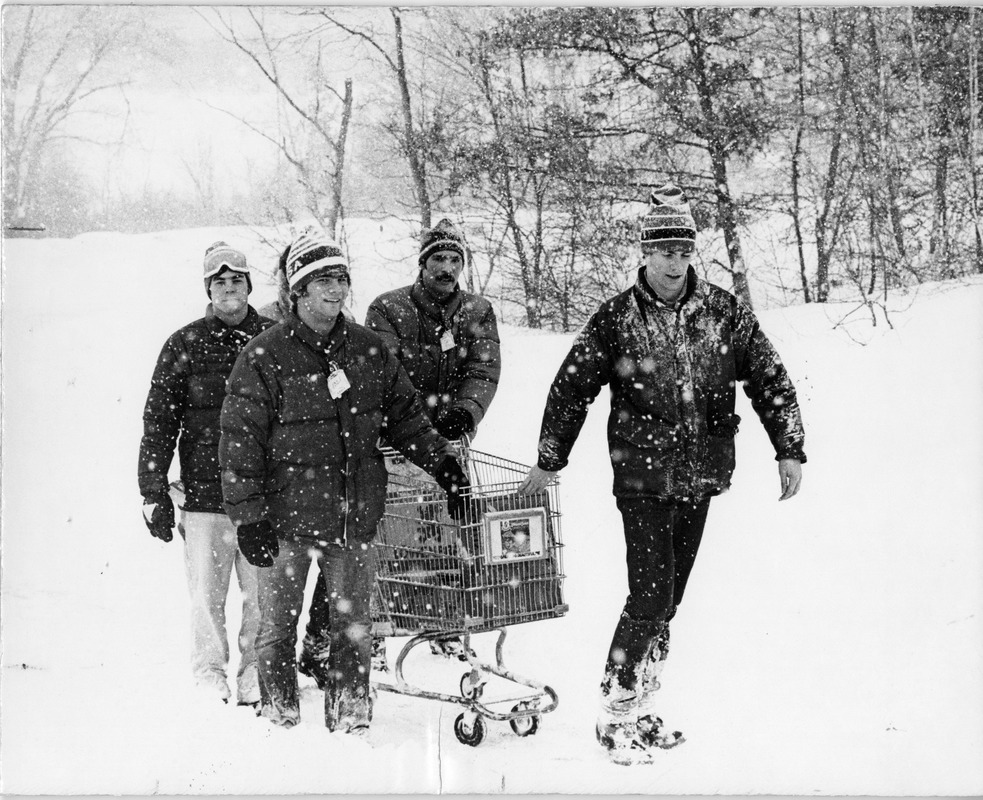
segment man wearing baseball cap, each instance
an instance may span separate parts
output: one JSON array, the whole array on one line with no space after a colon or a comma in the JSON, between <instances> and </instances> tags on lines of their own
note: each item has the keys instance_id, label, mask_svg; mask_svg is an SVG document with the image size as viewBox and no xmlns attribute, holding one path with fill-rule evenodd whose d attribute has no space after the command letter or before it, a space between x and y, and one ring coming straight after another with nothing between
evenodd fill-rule
<instances>
[{"instance_id":1,"label":"man wearing baseball cap","mask_svg":"<svg viewBox=\"0 0 983 800\"><path fill-rule=\"evenodd\" d=\"M274 323L261 317L247 302L252 286L246 256L224 242L216 242L205 250L203 280L210 301L204 317L189 324L169 337L158 357L144 411L144 431L140 447L138 474L146 525L153 536L164 542L172 541L176 515L168 486L168 474L177 445L184 493L179 530L184 540L186 572L191 599L192 671L196 687L226 703L231 696L226 673L230 657L225 623L225 608L233 567L243 596L242 622L238 637L240 653L236 695L239 705L257 705L259 697L255 644L258 615L256 600L256 571L238 550L235 529L224 511L218 453L220 433L219 423L226 382L238 355L248 341Z\"/></svg>"}]
</instances>

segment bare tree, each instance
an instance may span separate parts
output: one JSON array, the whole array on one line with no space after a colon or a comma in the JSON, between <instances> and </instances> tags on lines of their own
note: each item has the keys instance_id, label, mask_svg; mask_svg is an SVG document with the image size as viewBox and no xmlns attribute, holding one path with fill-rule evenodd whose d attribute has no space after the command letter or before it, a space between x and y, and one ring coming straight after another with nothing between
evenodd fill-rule
<instances>
[{"instance_id":1,"label":"bare tree","mask_svg":"<svg viewBox=\"0 0 983 800\"><path fill-rule=\"evenodd\" d=\"M271 132L260 124L232 115L252 130L272 143L294 169L306 195L308 209L328 232L336 235L342 213L346 147L353 108L352 78L345 79L343 93L332 86L323 64L321 48L315 39L311 44L315 50L310 81L294 84L280 63L285 59L281 48L286 40L274 34L261 12L247 7L244 11L249 20L251 36L238 29L230 17L214 9L215 24L206 19L223 39L232 44L251 61L271 85L292 119L299 123L299 132L288 123L281 124L279 130ZM301 39L293 36L287 43L294 50Z\"/></svg>"},{"instance_id":2,"label":"bare tree","mask_svg":"<svg viewBox=\"0 0 983 800\"><path fill-rule=\"evenodd\" d=\"M400 153L406 160L422 229L429 229L432 224L432 205L433 201L428 172L429 155L426 144L429 138L419 120L413 99L412 83L407 60L407 46L403 20L403 9L391 6L388 10L392 25L391 33L380 31L370 25L360 25L346 19L340 9L320 8L314 13L328 24L368 46L393 78L399 99L399 125L382 125L392 136Z\"/></svg>"},{"instance_id":3,"label":"bare tree","mask_svg":"<svg viewBox=\"0 0 983 800\"><path fill-rule=\"evenodd\" d=\"M126 15L118 16L93 7L43 6L6 6L3 10L2 126L4 145L3 174L3 211L6 226L39 213L31 194L32 188L38 185L46 157L59 142L90 140L77 122L82 113L97 113L99 101L114 94L120 99L127 79L106 77L105 64L116 51L127 44L127 34L132 22Z\"/></svg>"}]
</instances>

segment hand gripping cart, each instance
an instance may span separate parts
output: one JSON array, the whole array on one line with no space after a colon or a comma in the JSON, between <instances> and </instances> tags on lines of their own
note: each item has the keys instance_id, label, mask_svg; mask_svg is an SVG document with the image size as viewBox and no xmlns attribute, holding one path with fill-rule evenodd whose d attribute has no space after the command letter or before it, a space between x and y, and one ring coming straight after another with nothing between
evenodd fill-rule
<instances>
[{"instance_id":1,"label":"hand gripping cart","mask_svg":"<svg viewBox=\"0 0 983 800\"><path fill-rule=\"evenodd\" d=\"M537 495L522 496L517 491L529 468L508 460L472 450L464 440L458 447L472 486L463 493L465 515L458 521L449 518L445 493L427 476L394 450L385 450L389 477L386 508L376 541L377 574L372 603L373 636L411 636L395 661L394 682L373 681L375 689L465 706L453 728L460 743L476 747L485 737L485 719L509 722L514 733L522 737L536 733L542 715L555 710L559 699L553 688L510 671L503 661L506 626L564 616L569 607L563 601L559 495L556 480ZM469 668L460 679L460 695L427 690L410 684L402 672L408 652L421 644L461 636ZM469 644L472 633L498 631L494 665L479 661ZM485 686L493 675L503 680L512 693L517 686L530 690L508 697L484 697Z\"/></svg>"}]
</instances>

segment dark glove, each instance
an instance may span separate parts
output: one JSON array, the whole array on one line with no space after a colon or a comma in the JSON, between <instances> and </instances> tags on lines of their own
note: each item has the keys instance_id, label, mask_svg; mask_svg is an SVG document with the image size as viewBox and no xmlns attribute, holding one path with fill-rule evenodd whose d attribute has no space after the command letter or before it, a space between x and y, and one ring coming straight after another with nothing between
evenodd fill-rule
<instances>
[{"instance_id":1,"label":"dark glove","mask_svg":"<svg viewBox=\"0 0 983 800\"><path fill-rule=\"evenodd\" d=\"M240 525L237 530L239 548L249 563L257 567L271 567L274 563L274 559L279 553L279 547L277 537L270 522L265 519L258 522Z\"/></svg>"},{"instance_id":2,"label":"dark glove","mask_svg":"<svg viewBox=\"0 0 983 800\"><path fill-rule=\"evenodd\" d=\"M435 427L441 435L450 440L459 440L463 434L470 432L473 428L474 423L472 415L465 409L458 407L453 407L444 414L438 420Z\"/></svg>"},{"instance_id":3,"label":"dark glove","mask_svg":"<svg viewBox=\"0 0 983 800\"><path fill-rule=\"evenodd\" d=\"M465 501L463 495L471 485L457 458L452 455L446 455L441 463L435 475L438 485L447 493L448 511L453 520L460 520L465 514Z\"/></svg>"},{"instance_id":4,"label":"dark glove","mask_svg":"<svg viewBox=\"0 0 983 800\"><path fill-rule=\"evenodd\" d=\"M144 498L143 514L145 522L151 534L165 542L170 542L173 538L173 529L175 522L175 515L173 503L168 492L164 492L158 495Z\"/></svg>"}]
</instances>

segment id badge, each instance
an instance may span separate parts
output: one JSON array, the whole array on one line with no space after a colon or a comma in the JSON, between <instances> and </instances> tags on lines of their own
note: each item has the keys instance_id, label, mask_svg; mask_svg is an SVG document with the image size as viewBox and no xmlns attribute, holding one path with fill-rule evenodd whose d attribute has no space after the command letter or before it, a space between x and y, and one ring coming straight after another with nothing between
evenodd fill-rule
<instances>
[{"instance_id":1,"label":"id badge","mask_svg":"<svg viewBox=\"0 0 983 800\"><path fill-rule=\"evenodd\" d=\"M451 330L446 330L440 339L440 343L442 352L445 352L455 347L455 341Z\"/></svg>"},{"instance_id":2,"label":"id badge","mask_svg":"<svg viewBox=\"0 0 983 800\"><path fill-rule=\"evenodd\" d=\"M351 385L343 369L339 368L333 371L328 375L327 384L331 398L336 400L342 396L349 389Z\"/></svg>"}]
</instances>

